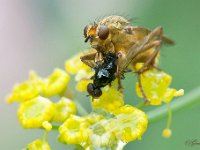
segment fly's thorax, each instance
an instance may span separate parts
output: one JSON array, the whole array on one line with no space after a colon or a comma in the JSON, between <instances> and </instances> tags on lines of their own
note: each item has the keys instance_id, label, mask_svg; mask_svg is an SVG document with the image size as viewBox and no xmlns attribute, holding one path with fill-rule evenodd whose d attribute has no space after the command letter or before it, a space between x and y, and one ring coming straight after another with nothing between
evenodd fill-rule
<instances>
[{"instance_id":1,"label":"fly's thorax","mask_svg":"<svg viewBox=\"0 0 200 150\"><path fill-rule=\"evenodd\" d=\"M100 25L105 25L113 27L119 29L121 29L128 25L129 25L129 21L123 17L121 16L112 15L107 17L106 17L102 19L97 23Z\"/></svg>"}]
</instances>

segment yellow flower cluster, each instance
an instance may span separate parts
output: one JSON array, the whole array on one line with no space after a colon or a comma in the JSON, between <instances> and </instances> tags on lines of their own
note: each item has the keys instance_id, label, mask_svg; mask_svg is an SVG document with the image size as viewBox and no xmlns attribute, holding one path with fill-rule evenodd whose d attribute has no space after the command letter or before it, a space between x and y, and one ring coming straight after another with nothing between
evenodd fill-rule
<instances>
[{"instance_id":1,"label":"yellow flower cluster","mask_svg":"<svg viewBox=\"0 0 200 150\"><path fill-rule=\"evenodd\" d=\"M64 143L71 144L75 144L80 145L86 149L96 149L102 147L117 147L118 144L121 143L125 144L136 139L140 139L143 134L146 130L148 122L147 116L145 113L138 109L129 105L124 105L123 94L117 90L117 81L113 81L112 86L107 86L102 88L103 94L99 98L95 98L91 100L92 106L95 111L84 117L80 117L75 115L71 115L62 125L59 129L59 140ZM79 58L80 54L65 62L65 67L67 71L75 75L75 79L77 82L76 88L78 91L85 92L88 83L91 82L90 78L93 74L92 70L88 67L83 65ZM70 67L74 65L77 67Z\"/></svg>"},{"instance_id":2,"label":"yellow flower cluster","mask_svg":"<svg viewBox=\"0 0 200 150\"><path fill-rule=\"evenodd\" d=\"M26 81L20 84L16 84L13 89L12 94L7 97L7 101L8 103L19 102L23 102L31 99L38 96L42 90L43 84L43 83L42 79L38 76L37 75L34 71L31 71L29 76L29 80Z\"/></svg>"},{"instance_id":3,"label":"yellow flower cluster","mask_svg":"<svg viewBox=\"0 0 200 150\"><path fill-rule=\"evenodd\" d=\"M72 114L75 114L76 112L76 106L74 102L67 98L63 97L58 101L58 102L54 104L55 110L53 118L53 121L62 123L63 122Z\"/></svg>"},{"instance_id":4,"label":"yellow flower cluster","mask_svg":"<svg viewBox=\"0 0 200 150\"><path fill-rule=\"evenodd\" d=\"M62 94L66 90L68 83L70 79L70 76L64 71L59 69L55 69L53 73L48 77L44 81L44 85L42 93L44 94L44 96L48 97L56 95L58 95Z\"/></svg>"},{"instance_id":5,"label":"yellow flower cluster","mask_svg":"<svg viewBox=\"0 0 200 150\"><path fill-rule=\"evenodd\" d=\"M77 81L76 90L80 92L87 92L86 88L88 83L92 82L91 78L94 73L92 69L87 66L80 61L80 57L84 54L82 52L65 62L65 67L66 71L59 69L55 69L53 73L46 78L42 78L32 71L30 73L29 80L14 86L12 94L7 99L7 103L20 102L18 113L18 117L21 125L25 128L42 128L46 130L46 133L52 130L54 122L60 123L58 140L63 143L79 145L86 149L90 149L107 148L114 149L122 147L128 143L137 139L140 139L147 129L148 121L147 115L141 110L130 105L125 105L124 102L123 95L117 88L117 82L113 81L111 86L106 86L100 90L102 90L102 95L98 98L91 98L91 102L93 110L92 112L85 116L80 116L76 115L76 104L65 95L70 78L67 72L75 75L75 81ZM152 69L145 72L140 75L141 83L145 94L150 101L149 105L159 105L163 102L168 103L176 96L180 96L184 94L183 90L177 90L169 87L172 79L169 75L162 71L156 69ZM43 141L38 139L27 146L31 150L41 149L50 150L48 143L44 139ZM136 84L136 92L141 97L143 96L138 82ZM168 138L171 134L171 130L169 129L163 131L163 136ZM49 99L56 95L60 100L54 103ZM139 70L142 66L142 64L136 64L136 70Z\"/></svg>"},{"instance_id":6,"label":"yellow flower cluster","mask_svg":"<svg viewBox=\"0 0 200 150\"><path fill-rule=\"evenodd\" d=\"M43 79L37 75L34 71L31 71L29 76L29 80L26 81L20 84L15 85L13 89L12 94L7 97L7 102L9 103L18 102L22 102L27 101L31 99L40 95L41 96L48 97L56 95L59 95L66 90L70 77L66 72L60 69L55 69L53 73L48 77Z\"/></svg>"},{"instance_id":7,"label":"yellow flower cluster","mask_svg":"<svg viewBox=\"0 0 200 150\"><path fill-rule=\"evenodd\" d=\"M90 125L88 121L85 119L81 117L73 115L71 115L64 123L64 124L60 126L59 131L60 132L59 139L62 142L69 144L83 144L87 143L87 141L89 137L91 130L90 132L89 125Z\"/></svg>"},{"instance_id":8,"label":"yellow flower cluster","mask_svg":"<svg viewBox=\"0 0 200 150\"><path fill-rule=\"evenodd\" d=\"M91 70L88 66L81 62L80 57L84 55L84 53L79 53L73 57L69 59L65 62L65 67L66 71L72 74L78 74L78 72L82 72L80 73L86 72Z\"/></svg>"},{"instance_id":9,"label":"yellow flower cluster","mask_svg":"<svg viewBox=\"0 0 200 150\"><path fill-rule=\"evenodd\" d=\"M42 127L43 122L45 121L49 121L52 119L54 110L53 104L50 100L43 97L37 97L33 99L32 99L21 104L18 110L18 117L21 124L24 128L37 128Z\"/></svg>"},{"instance_id":10,"label":"yellow flower cluster","mask_svg":"<svg viewBox=\"0 0 200 150\"><path fill-rule=\"evenodd\" d=\"M48 98L44 98L44 97L39 96L37 97L32 99L28 101L21 103L19 108L18 111L18 117L21 124L24 128L40 128L45 124L42 124L46 121L61 122L61 123L65 121L71 114L75 114L76 112L76 107L74 102L64 97L56 103L51 102ZM48 130L48 126L44 129Z\"/></svg>"},{"instance_id":11,"label":"yellow flower cluster","mask_svg":"<svg viewBox=\"0 0 200 150\"><path fill-rule=\"evenodd\" d=\"M30 72L29 80L26 81L20 84L18 84L14 86L12 94L7 98L7 102L9 103L16 102L20 102L20 105L18 111L18 117L21 124L24 128L39 128L43 127L45 121L63 122L72 114L76 114L76 107L74 102L67 98L63 97L62 96L66 89L68 85L70 78L70 76L63 70L59 69L55 69L53 73L49 76L46 78L42 78L40 77L33 71ZM61 96L61 99L57 102L54 103L48 98L52 96ZM51 128L46 126L44 128L47 130L51 130Z\"/></svg>"},{"instance_id":12,"label":"yellow flower cluster","mask_svg":"<svg viewBox=\"0 0 200 150\"><path fill-rule=\"evenodd\" d=\"M66 61L65 63L65 67L66 71L74 75L75 73L75 81L77 81L76 90L80 92L85 92L88 84L89 83L91 82L91 79L90 79L93 74L93 73L92 69L83 63L80 59L80 57L84 55L83 51L82 53L79 53ZM86 52L85 53L89 54L94 52L94 50L90 50Z\"/></svg>"},{"instance_id":13,"label":"yellow flower cluster","mask_svg":"<svg viewBox=\"0 0 200 150\"><path fill-rule=\"evenodd\" d=\"M112 147L117 145L120 141L124 143L127 143L136 139L136 138L140 139L142 135L146 130L148 122L148 120L146 114L140 110L129 105L125 105L116 110L115 115L111 115L108 119L105 115L97 115L99 114L94 115L94 113L90 114L89 115L84 117L80 117L72 115L68 118L60 128L59 131L60 132L59 139L62 142L69 144L78 144L86 148L87 147L93 148L95 149L99 147ZM90 118L95 118L93 117L98 118L98 119L90 121L92 119L87 119Z\"/></svg>"},{"instance_id":14,"label":"yellow flower cluster","mask_svg":"<svg viewBox=\"0 0 200 150\"><path fill-rule=\"evenodd\" d=\"M105 111L112 112L119 108L120 107L124 105L124 103L123 94L117 90L118 89L113 87L114 85L110 87L108 87L108 86L104 88L103 88L102 92L103 92L102 96L98 98L94 98L92 101L92 104L93 108L98 109L96 108L101 108L105 110Z\"/></svg>"},{"instance_id":15,"label":"yellow flower cluster","mask_svg":"<svg viewBox=\"0 0 200 150\"><path fill-rule=\"evenodd\" d=\"M31 143L27 145L29 146L28 147L22 150L28 150L26 149L31 150L51 150L51 149L49 145L46 141L43 141L39 139L36 140Z\"/></svg>"},{"instance_id":16,"label":"yellow flower cluster","mask_svg":"<svg viewBox=\"0 0 200 150\"><path fill-rule=\"evenodd\" d=\"M176 96L182 96L184 93L183 89L177 91L177 90L173 88L169 88L170 84L172 80L172 77L163 71L156 69L153 69L146 71L140 75L142 87L147 98L150 102L148 103L151 105L159 105L163 102L168 103ZM138 81L136 84L136 91L139 97L143 97ZM136 66L137 70L142 67L143 64L137 64Z\"/></svg>"}]
</instances>

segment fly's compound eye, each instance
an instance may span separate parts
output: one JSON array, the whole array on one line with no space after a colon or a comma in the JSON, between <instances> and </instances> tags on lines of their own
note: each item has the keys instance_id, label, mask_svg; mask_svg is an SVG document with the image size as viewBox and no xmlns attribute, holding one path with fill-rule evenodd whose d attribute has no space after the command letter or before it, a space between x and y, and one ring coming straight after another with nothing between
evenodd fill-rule
<instances>
[{"instance_id":1,"label":"fly's compound eye","mask_svg":"<svg viewBox=\"0 0 200 150\"><path fill-rule=\"evenodd\" d=\"M87 85L87 92L93 97L100 97L102 94L102 92L100 88L97 88L94 84L90 83Z\"/></svg>"},{"instance_id":2,"label":"fly's compound eye","mask_svg":"<svg viewBox=\"0 0 200 150\"><path fill-rule=\"evenodd\" d=\"M101 40L103 40L107 39L107 38L109 34L109 30L107 26L103 25L102 24L99 28L98 35Z\"/></svg>"},{"instance_id":3,"label":"fly's compound eye","mask_svg":"<svg viewBox=\"0 0 200 150\"><path fill-rule=\"evenodd\" d=\"M87 35L87 34L89 26L88 24L86 27L85 25L84 32L84 36L86 39Z\"/></svg>"}]
</instances>

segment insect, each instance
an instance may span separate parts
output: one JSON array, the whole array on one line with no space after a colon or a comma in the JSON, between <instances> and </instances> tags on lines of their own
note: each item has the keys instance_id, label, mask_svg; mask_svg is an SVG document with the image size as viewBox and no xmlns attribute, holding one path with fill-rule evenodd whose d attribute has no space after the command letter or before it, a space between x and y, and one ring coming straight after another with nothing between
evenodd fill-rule
<instances>
[{"instance_id":1,"label":"insect","mask_svg":"<svg viewBox=\"0 0 200 150\"><path fill-rule=\"evenodd\" d=\"M137 71L139 84L141 88L141 91L143 91L140 79L140 74L149 69L155 66L155 60L159 53L160 49L162 43L172 45L175 43L172 40L163 35L163 31L162 27L158 27L151 31L151 30L141 27L134 26L130 26L130 24L128 20L120 16L109 16L102 19L96 23L89 25L87 25L84 29L85 42L90 42L91 47L97 51L94 53L82 56L81 59L85 64L93 68L95 63L103 61L108 53L114 53L118 59L117 64L116 78L118 79L118 89L122 89L121 79L123 75L126 68L130 66L134 68L135 64L140 62L144 64L142 68ZM144 94L146 93L142 92L144 99L146 99Z\"/></svg>"},{"instance_id":2,"label":"insect","mask_svg":"<svg viewBox=\"0 0 200 150\"><path fill-rule=\"evenodd\" d=\"M105 57L102 63L97 64L94 68L95 72L94 76L92 77L93 81L93 83L89 83L87 87L87 90L89 94L93 97L100 97L102 94L101 88L109 84L116 78L117 64L117 59L116 55L112 53L108 53Z\"/></svg>"}]
</instances>

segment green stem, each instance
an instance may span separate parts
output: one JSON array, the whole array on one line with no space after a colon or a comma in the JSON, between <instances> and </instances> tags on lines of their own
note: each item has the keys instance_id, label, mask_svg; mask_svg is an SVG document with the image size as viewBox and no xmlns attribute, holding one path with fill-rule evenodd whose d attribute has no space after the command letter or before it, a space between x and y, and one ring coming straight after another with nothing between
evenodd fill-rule
<instances>
[{"instance_id":1,"label":"green stem","mask_svg":"<svg viewBox=\"0 0 200 150\"><path fill-rule=\"evenodd\" d=\"M46 130L43 136L43 141L46 141L47 137L47 133L48 133Z\"/></svg>"},{"instance_id":2,"label":"green stem","mask_svg":"<svg viewBox=\"0 0 200 150\"><path fill-rule=\"evenodd\" d=\"M78 111L82 116L87 115L88 115L88 113L84 107L82 106L78 100L75 100L75 101L77 108Z\"/></svg>"},{"instance_id":3,"label":"green stem","mask_svg":"<svg viewBox=\"0 0 200 150\"><path fill-rule=\"evenodd\" d=\"M141 103L136 106L138 109L141 109L145 107L146 106L144 102Z\"/></svg>"},{"instance_id":4,"label":"green stem","mask_svg":"<svg viewBox=\"0 0 200 150\"><path fill-rule=\"evenodd\" d=\"M172 102L170 104L172 113L173 112L175 112L180 110L194 105L198 103L199 101L200 103L200 87L198 87L182 97L178 98ZM148 118L149 118L149 122L151 122L151 123L156 121L162 118L167 115L168 111L167 107L165 106L160 106L160 107L149 112L147 112Z\"/></svg>"},{"instance_id":5,"label":"green stem","mask_svg":"<svg viewBox=\"0 0 200 150\"><path fill-rule=\"evenodd\" d=\"M57 126L59 125L52 125L52 130L58 130L60 126L61 125Z\"/></svg>"},{"instance_id":6,"label":"green stem","mask_svg":"<svg viewBox=\"0 0 200 150\"><path fill-rule=\"evenodd\" d=\"M170 129L172 118L172 113L170 104L168 102L167 107L168 111L168 115L167 128Z\"/></svg>"}]
</instances>

